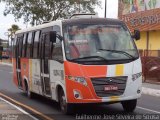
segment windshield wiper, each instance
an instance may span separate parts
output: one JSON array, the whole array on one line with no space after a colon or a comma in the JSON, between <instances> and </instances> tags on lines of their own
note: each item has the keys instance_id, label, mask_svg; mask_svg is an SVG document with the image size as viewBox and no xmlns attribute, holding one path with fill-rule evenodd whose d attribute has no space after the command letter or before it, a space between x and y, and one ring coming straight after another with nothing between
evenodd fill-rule
<instances>
[{"instance_id":1,"label":"windshield wiper","mask_svg":"<svg viewBox=\"0 0 160 120\"><path fill-rule=\"evenodd\" d=\"M103 51L107 51L115 53L119 53L124 55L132 59L135 59L135 57L124 51L111 50L103 49L99 49L97 50Z\"/></svg>"},{"instance_id":2,"label":"windshield wiper","mask_svg":"<svg viewBox=\"0 0 160 120\"><path fill-rule=\"evenodd\" d=\"M104 61L108 61L108 60L100 56L86 56L88 57L83 57L79 58L71 59L73 61L77 61L87 59L97 58L103 60ZM93 61L93 60L92 59L92 61Z\"/></svg>"}]
</instances>

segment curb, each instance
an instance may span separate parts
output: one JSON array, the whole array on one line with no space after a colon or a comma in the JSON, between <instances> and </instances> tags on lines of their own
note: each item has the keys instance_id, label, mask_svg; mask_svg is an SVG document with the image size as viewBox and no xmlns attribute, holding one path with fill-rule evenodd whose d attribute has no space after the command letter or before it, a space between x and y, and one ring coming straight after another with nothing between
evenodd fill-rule
<instances>
[{"instance_id":1,"label":"curb","mask_svg":"<svg viewBox=\"0 0 160 120\"><path fill-rule=\"evenodd\" d=\"M36 110L35 109L28 106L15 100L4 94L0 92L0 97L8 101L12 104L18 106L18 107L31 112L35 114L36 115L38 116L36 117L44 120L53 120L55 119L51 118L48 116Z\"/></svg>"},{"instance_id":2,"label":"curb","mask_svg":"<svg viewBox=\"0 0 160 120\"><path fill-rule=\"evenodd\" d=\"M142 83L144 83L155 84L160 85L160 82L148 81L146 81Z\"/></svg>"},{"instance_id":3,"label":"curb","mask_svg":"<svg viewBox=\"0 0 160 120\"><path fill-rule=\"evenodd\" d=\"M13 66L12 65L11 63L6 63L0 62L1 65Z\"/></svg>"},{"instance_id":4,"label":"curb","mask_svg":"<svg viewBox=\"0 0 160 120\"><path fill-rule=\"evenodd\" d=\"M157 97L160 97L160 90L154 89L143 87L142 88L142 94L145 94Z\"/></svg>"}]
</instances>

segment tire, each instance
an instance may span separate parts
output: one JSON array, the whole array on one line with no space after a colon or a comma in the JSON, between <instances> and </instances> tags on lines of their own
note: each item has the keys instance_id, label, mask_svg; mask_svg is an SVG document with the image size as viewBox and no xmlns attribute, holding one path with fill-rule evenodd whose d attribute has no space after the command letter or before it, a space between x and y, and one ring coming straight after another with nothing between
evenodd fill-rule
<instances>
[{"instance_id":1,"label":"tire","mask_svg":"<svg viewBox=\"0 0 160 120\"><path fill-rule=\"evenodd\" d=\"M137 104L137 99L133 100L123 101L121 103L125 112L134 112L135 109Z\"/></svg>"},{"instance_id":2,"label":"tire","mask_svg":"<svg viewBox=\"0 0 160 120\"><path fill-rule=\"evenodd\" d=\"M28 98L30 98L30 99L34 98L34 94L30 91L27 83L25 83L26 91L25 91Z\"/></svg>"},{"instance_id":3,"label":"tire","mask_svg":"<svg viewBox=\"0 0 160 120\"><path fill-rule=\"evenodd\" d=\"M66 101L66 98L63 90L61 89L59 92L59 102L61 110L64 114L68 114L68 115L73 113L73 105L72 104L68 104Z\"/></svg>"}]
</instances>

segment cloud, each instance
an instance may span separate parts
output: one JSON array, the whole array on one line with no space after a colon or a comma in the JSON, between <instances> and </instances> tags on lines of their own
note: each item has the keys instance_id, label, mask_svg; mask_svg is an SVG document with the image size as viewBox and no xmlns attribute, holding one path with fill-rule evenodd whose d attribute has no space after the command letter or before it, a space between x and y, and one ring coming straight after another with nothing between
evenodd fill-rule
<instances>
[{"instance_id":1,"label":"cloud","mask_svg":"<svg viewBox=\"0 0 160 120\"><path fill-rule=\"evenodd\" d=\"M5 8L5 3L1 3L0 6L1 10L0 8L0 19L1 17L0 22L0 38L5 39L7 39L7 36L4 35L11 26L13 24L17 24L20 28L24 29L22 28L26 28L26 25L24 24L22 19L16 22L15 21L13 15L9 15L5 16L4 17L3 12ZM107 0L107 17L112 18L117 18L118 10L118 0ZM104 6L105 0L101 0L102 2L102 9L97 7L96 8L97 14L98 12L99 17L104 17Z\"/></svg>"},{"instance_id":2,"label":"cloud","mask_svg":"<svg viewBox=\"0 0 160 120\"><path fill-rule=\"evenodd\" d=\"M110 18L117 18L118 14L118 0L107 0L107 17ZM102 9L97 7L96 10L98 13L99 17L104 17L105 5L105 0L101 0L102 4Z\"/></svg>"}]
</instances>

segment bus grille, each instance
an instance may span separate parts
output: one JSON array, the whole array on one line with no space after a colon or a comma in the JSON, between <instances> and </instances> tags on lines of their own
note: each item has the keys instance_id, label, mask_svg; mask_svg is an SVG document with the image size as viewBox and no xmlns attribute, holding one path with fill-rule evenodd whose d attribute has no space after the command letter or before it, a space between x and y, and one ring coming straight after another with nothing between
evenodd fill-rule
<instances>
[{"instance_id":1,"label":"bus grille","mask_svg":"<svg viewBox=\"0 0 160 120\"><path fill-rule=\"evenodd\" d=\"M126 87L126 82L128 78L127 76L124 76L120 77L113 77L97 78L91 78L92 83L94 87L96 93L98 97L104 97L115 96L119 96L123 94ZM105 90L105 86L117 86L118 88L118 90L106 91Z\"/></svg>"}]
</instances>

